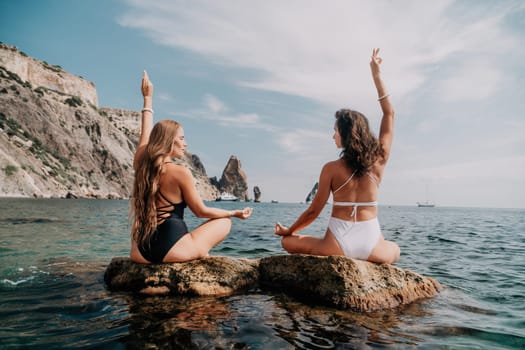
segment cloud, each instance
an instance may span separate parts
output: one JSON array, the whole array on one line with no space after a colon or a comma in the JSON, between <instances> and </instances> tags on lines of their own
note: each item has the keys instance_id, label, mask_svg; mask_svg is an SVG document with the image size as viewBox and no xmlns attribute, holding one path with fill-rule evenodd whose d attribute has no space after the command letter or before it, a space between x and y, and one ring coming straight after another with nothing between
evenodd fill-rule
<instances>
[{"instance_id":1,"label":"cloud","mask_svg":"<svg viewBox=\"0 0 525 350\"><path fill-rule=\"evenodd\" d=\"M439 96L444 100L448 102L452 101L483 100L495 94L502 87L503 77L501 69L489 63L478 60L477 62L463 64L448 77L441 82L439 89Z\"/></svg>"},{"instance_id":2,"label":"cloud","mask_svg":"<svg viewBox=\"0 0 525 350\"><path fill-rule=\"evenodd\" d=\"M164 101L172 101L173 99L173 98L170 94L166 93L162 93L158 95L158 99Z\"/></svg>"},{"instance_id":3,"label":"cloud","mask_svg":"<svg viewBox=\"0 0 525 350\"><path fill-rule=\"evenodd\" d=\"M199 57L199 68L219 67L221 74L220 88L232 89L231 96L241 96L254 109L237 110L212 94L206 95L201 106L183 113L190 117L204 119L222 127L238 128L248 135L261 130L270 134L278 148L268 151L283 171L322 164L321 160L336 154L328 132L323 132L309 107L330 111L347 106L364 112L375 126L380 113L368 65L372 46L380 47L384 61L382 69L384 80L395 104L397 117L395 149L390 167L397 168L395 163L414 168L414 174L395 172L397 176L413 177L431 173L452 184L457 173L464 180L483 172L485 163L519 171L523 169L522 112L522 78L524 51L520 16L525 6L520 1L497 1L464 2L451 0L437 1L311 1L222 1L128 0L128 7L118 20L122 26L137 29L160 45L192 53ZM501 170L487 172L500 187L507 181ZM493 159L497 155L516 156L518 169L510 158L499 162ZM399 191L412 192L411 183L398 187ZM488 186L490 181L484 178L482 186Z\"/></svg>"},{"instance_id":4,"label":"cloud","mask_svg":"<svg viewBox=\"0 0 525 350\"><path fill-rule=\"evenodd\" d=\"M386 61L384 70L391 88L401 98L418 88L428 77L424 67L445 61L454 55L483 53L503 55L518 46L518 41L504 30L501 20L513 6L494 6L485 11L475 11L474 5L465 12L455 10L456 3L452 1L426 2L411 1L391 2L334 1L329 3L312 1L307 6L301 1L274 2L270 1L253 1L245 6L237 2L197 1L189 3L184 1L134 1L128 1L130 8L119 20L122 25L141 29L155 41L163 45L187 49L207 57L210 61L227 66L250 68L262 73L255 78L249 79L238 78L237 84L311 98L325 103L341 105L353 101L373 100L374 92L368 69L369 55L373 46L382 46ZM497 67L493 67L490 75L485 74L482 83L498 76ZM450 78L443 87L454 84L458 79ZM459 95L470 100L477 95ZM482 95L490 94L492 90L481 90Z\"/></svg>"},{"instance_id":5,"label":"cloud","mask_svg":"<svg viewBox=\"0 0 525 350\"><path fill-rule=\"evenodd\" d=\"M330 141L330 135L325 132L315 131L304 129L292 129L285 132L281 132L277 138L276 136L276 141L285 152L295 154L302 154L309 155L323 153L320 149L330 150L335 148L335 144Z\"/></svg>"},{"instance_id":6,"label":"cloud","mask_svg":"<svg viewBox=\"0 0 525 350\"><path fill-rule=\"evenodd\" d=\"M231 112L229 107L222 100L211 94L206 94L203 98L203 106L200 108L183 111L179 111L176 113L170 113L173 115L183 115L188 118L199 120L205 120L219 125L224 127L260 129L270 132L274 132L276 129L272 126L263 122L257 113L239 113Z\"/></svg>"}]
</instances>

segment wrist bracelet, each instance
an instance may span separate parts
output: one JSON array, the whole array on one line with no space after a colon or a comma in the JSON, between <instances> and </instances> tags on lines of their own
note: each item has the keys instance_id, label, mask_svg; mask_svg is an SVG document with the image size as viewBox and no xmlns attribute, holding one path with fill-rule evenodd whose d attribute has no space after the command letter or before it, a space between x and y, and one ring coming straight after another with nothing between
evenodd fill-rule
<instances>
[{"instance_id":1,"label":"wrist bracelet","mask_svg":"<svg viewBox=\"0 0 525 350\"><path fill-rule=\"evenodd\" d=\"M140 111L143 112L148 111L152 113L153 114L154 113L153 109L149 108L144 108Z\"/></svg>"},{"instance_id":2,"label":"wrist bracelet","mask_svg":"<svg viewBox=\"0 0 525 350\"><path fill-rule=\"evenodd\" d=\"M390 96L390 94L386 94L382 96L377 99L379 101L380 101Z\"/></svg>"}]
</instances>

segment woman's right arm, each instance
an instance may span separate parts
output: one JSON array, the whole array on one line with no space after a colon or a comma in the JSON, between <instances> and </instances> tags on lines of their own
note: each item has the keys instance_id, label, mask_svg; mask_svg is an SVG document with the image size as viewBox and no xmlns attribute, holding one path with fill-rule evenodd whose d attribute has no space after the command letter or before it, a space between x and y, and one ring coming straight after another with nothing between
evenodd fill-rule
<instances>
[{"instance_id":1,"label":"woman's right arm","mask_svg":"<svg viewBox=\"0 0 525 350\"><path fill-rule=\"evenodd\" d=\"M210 219L236 217L242 219L248 218L254 209L247 207L243 209L231 210L227 210L216 208L206 206L200 197L196 189L193 177L190 170L186 168L182 168L178 172L176 176L184 199L191 211L199 218L208 218Z\"/></svg>"},{"instance_id":2,"label":"woman's right arm","mask_svg":"<svg viewBox=\"0 0 525 350\"><path fill-rule=\"evenodd\" d=\"M141 85L141 89L144 101L143 102L141 129L137 150L134 157L134 161L133 165L135 170L137 168L138 162L148 142L151 131L153 127L153 112L152 105L153 85L149 79L146 71L144 71Z\"/></svg>"},{"instance_id":3,"label":"woman's right arm","mask_svg":"<svg viewBox=\"0 0 525 350\"><path fill-rule=\"evenodd\" d=\"M385 165L389 157L390 152L393 139L394 121L394 110L388 93L381 78L380 65L382 62L382 58L378 56L379 52L378 48L373 50L370 64L373 80L378 94L378 98L383 114L381 122L379 137L379 141L384 152L382 158L381 165Z\"/></svg>"},{"instance_id":4,"label":"woman's right arm","mask_svg":"<svg viewBox=\"0 0 525 350\"><path fill-rule=\"evenodd\" d=\"M332 172L330 169L330 163L326 163L320 174L318 190L311 204L298 218L290 227L284 226L278 222L275 226L274 233L278 235L289 235L297 232L303 229L312 223L319 215L324 208L330 195Z\"/></svg>"}]
</instances>

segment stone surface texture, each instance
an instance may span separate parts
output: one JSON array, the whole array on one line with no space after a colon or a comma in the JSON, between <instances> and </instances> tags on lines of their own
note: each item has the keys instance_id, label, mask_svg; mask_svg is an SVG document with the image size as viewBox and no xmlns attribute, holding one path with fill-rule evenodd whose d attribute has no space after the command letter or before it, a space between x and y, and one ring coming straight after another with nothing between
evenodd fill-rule
<instances>
[{"instance_id":1,"label":"stone surface texture","mask_svg":"<svg viewBox=\"0 0 525 350\"><path fill-rule=\"evenodd\" d=\"M206 296L212 295L217 296L231 295L257 286L258 278L258 271L257 267L258 261L245 259L237 259L225 257L210 257L183 263L155 264L135 264L128 258L113 258L105 272L104 279L109 289L114 290L137 292L148 294L168 294Z\"/></svg>"},{"instance_id":2,"label":"stone surface texture","mask_svg":"<svg viewBox=\"0 0 525 350\"><path fill-rule=\"evenodd\" d=\"M341 309L350 309L361 312L388 309L411 303L419 299L431 297L437 294L442 287L438 282L408 270L404 270L389 264L376 264L338 256L326 257L303 255L284 255L252 260L223 257L211 257L188 262L151 265L134 264L127 258L114 258L106 269L105 282L110 290L119 291L139 292L149 294L166 294L208 296L221 296L235 294L256 288L289 294L309 304L321 304Z\"/></svg>"},{"instance_id":3,"label":"stone surface texture","mask_svg":"<svg viewBox=\"0 0 525 350\"><path fill-rule=\"evenodd\" d=\"M437 294L441 287L438 282L408 270L404 270L393 265L387 264L378 264L337 256L322 257L303 255L284 255L265 258L260 259L259 267L261 286L273 290L280 290L303 299L315 301L339 308L349 308L358 311L369 311L392 308L409 303L421 298L431 297Z\"/></svg>"}]
</instances>

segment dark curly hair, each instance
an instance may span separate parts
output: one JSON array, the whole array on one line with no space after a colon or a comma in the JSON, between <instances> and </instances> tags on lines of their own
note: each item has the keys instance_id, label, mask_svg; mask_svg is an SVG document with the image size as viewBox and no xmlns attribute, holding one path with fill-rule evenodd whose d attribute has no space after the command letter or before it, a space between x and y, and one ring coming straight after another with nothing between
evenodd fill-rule
<instances>
[{"instance_id":1,"label":"dark curly hair","mask_svg":"<svg viewBox=\"0 0 525 350\"><path fill-rule=\"evenodd\" d=\"M349 168L354 171L358 177L363 176L384 152L378 140L372 132L371 132L367 118L361 113L350 109L341 109L335 113L336 122L336 126L341 137L341 141L343 149L340 155L344 160Z\"/></svg>"}]
</instances>

